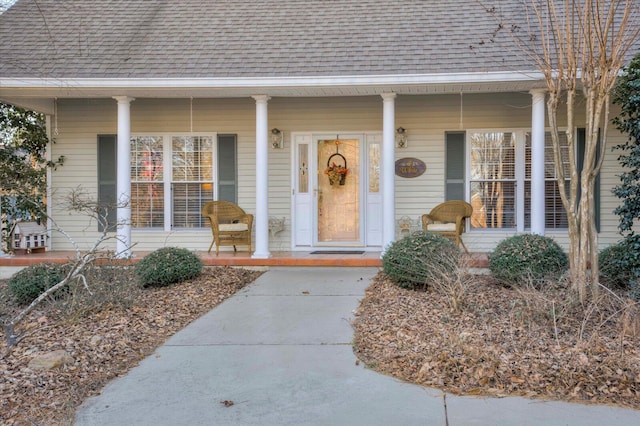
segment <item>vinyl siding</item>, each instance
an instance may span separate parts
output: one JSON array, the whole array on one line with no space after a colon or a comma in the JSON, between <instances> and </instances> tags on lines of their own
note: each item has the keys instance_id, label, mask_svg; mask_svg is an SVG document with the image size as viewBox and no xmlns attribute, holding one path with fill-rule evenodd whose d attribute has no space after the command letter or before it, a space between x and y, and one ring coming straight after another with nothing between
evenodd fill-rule
<instances>
[{"instance_id":1,"label":"vinyl siding","mask_svg":"<svg viewBox=\"0 0 640 426\"><path fill-rule=\"evenodd\" d=\"M498 94L399 96L396 100L396 125L408 130L408 148L396 150L396 158L415 157L426 162L426 173L416 178L396 178L396 218L407 216L415 220L445 199L445 132L475 129L528 129L531 122L531 96L526 93L502 93ZM291 132L321 133L382 132L382 99L377 96L337 98L273 98L268 103L269 129L276 127L284 132L284 149L269 149L269 216L286 219L285 230L270 239L270 250L291 250ZM51 150L53 158L63 154L66 158L65 165L52 172L52 213L59 227L72 235L75 242L83 249L94 243L98 235L96 224L81 215L70 213L65 209L64 199L71 190L80 186L93 197L97 196L97 135L117 133L117 103L111 99L87 100L63 100L58 101L58 134ZM193 116L190 120L190 99L136 99L131 104L131 134L188 133L191 129L197 133L237 134L238 155L238 204L250 213L255 213L255 101L249 97L223 99L193 99ZM610 128L601 183L601 222L600 245L605 246L618 240L617 219L611 212L619 203L610 190L617 182L617 154L609 148L625 139ZM168 244L197 250L206 250L211 242L210 230L204 229L168 233L163 231L132 231L132 239L136 246L134 250L151 250ZM471 251L484 252L491 251L496 243L507 236L505 232L475 230L464 234L466 245ZM62 234L53 232L52 245L56 251L73 247ZM566 248L567 243L566 232L548 232Z\"/></svg>"}]
</instances>

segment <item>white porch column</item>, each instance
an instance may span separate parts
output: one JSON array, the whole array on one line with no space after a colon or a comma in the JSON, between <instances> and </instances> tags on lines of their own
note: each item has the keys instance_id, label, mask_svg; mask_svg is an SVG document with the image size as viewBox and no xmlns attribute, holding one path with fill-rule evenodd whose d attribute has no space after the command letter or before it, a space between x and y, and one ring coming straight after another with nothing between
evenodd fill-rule
<instances>
[{"instance_id":1,"label":"white porch column","mask_svg":"<svg viewBox=\"0 0 640 426\"><path fill-rule=\"evenodd\" d=\"M116 251L117 257L124 258L131 257L131 206L130 202L131 196L130 153L130 103L134 98L123 96L114 96L118 106L117 122L117 216Z\"/></svg>"},{"instance_id":2,"label":"white porch column","mask_svg":"<svg viewBox=\"0 0 640 426\"><path fill-rule=\"evenodd\" d=\"M531 144L531 232L540 235L544 235L545 231L545 91L541 89L530 90L532 97L532 121Z\"/></svg>"},{"instance_id":3,"label":"white porch column","mask_svg":"<svg viewBox=\"0 0 640 426\"><path fill-rule=\"evenodd\" d=\"M382 199L383 209L382 252L384 253L388 247L395 239L395 128L395 93L383 93L381 96L383 100L383 140L382 144L381 181Z\"/></svg>"},{"instance_id":4,"label":"white porch column","mask_svg":"<svg viewBox=\"0 0 640 426\"><path fill-rule=\"evenodd\" d=\"M270 258L269 245L268 214L268 108L268 101L270 97L266 95L257 95L252 97L256 102L256 195L255 236L255 250L252 256L254 258Z\"/></svg>"}]
</instances>

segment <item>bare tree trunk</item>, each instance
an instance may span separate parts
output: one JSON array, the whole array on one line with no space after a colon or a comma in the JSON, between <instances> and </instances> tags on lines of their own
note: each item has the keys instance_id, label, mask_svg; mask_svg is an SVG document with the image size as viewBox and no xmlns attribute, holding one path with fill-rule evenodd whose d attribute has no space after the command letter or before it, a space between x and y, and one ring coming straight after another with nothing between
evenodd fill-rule
<instances>
[{"instance_id":1,"label":"bare tree trunk","mask_svg":"<svg viewBox=\"0 0 640 426\"><path fill-rule=\"evenodd\" d=\"M70 210L82 212L102 224L103 231L94 243L86 252L82 253L79 246L73 239L72 236L54 223L56 222L50 219L54 226L54 229L66 236L69 241L75 246L76 252L76 258L71 267L70 271L62 280L39 295L33 302L5 324L5 330L9 347L16 345L18 340L15 330L16 325L26 317L31 312L44 300L60 289L66 286L74 280L82 280L86 288L88 289L87 283L84 274L85 270L97 260L105 242L114 238L108 234L109 230L107 218L108 210L108 206L102 206L86 197L81 188L77 188L70 193L68 202ZM112 254L107 258L117 258L117 254Z\"/></svg>"},{"instance_id":2,"label":"bare tree trunk","mask_svg":"<svg viewBox=\"0 0 640 426\"><path fill-rule=\"evenodd\" d=\"M598 237L595 220L595 183L602 166L605 150L609 116L610 96L630 49L635 46L640 35L639 13L637 0L594 0L572 1L524 0L523 4L530 21L527 34L512 33L516 43L537 65L544 77L548 92L547 109L553 144L555 168L560 194L568 219L570 277L573 287L583 303L588 297L597 295L599 278L598 253ZM576 160L575 117L576 91L582 89L586 121L585 146L581 172L579 173ZM557 117L562 99L566 100L568 159L562 158ZM565 176L564 163L568 160L570 176ZM568 177L570 187L568 191L565 184ZM500 28L509 27L502 22Z\"/></svg>"}]
</instances>

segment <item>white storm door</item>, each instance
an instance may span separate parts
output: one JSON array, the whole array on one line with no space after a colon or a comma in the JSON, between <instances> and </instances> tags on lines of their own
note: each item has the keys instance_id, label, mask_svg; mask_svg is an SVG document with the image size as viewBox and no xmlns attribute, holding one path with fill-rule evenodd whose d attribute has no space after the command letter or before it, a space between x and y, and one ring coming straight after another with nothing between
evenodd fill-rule
<instances>
[{"instance_id":1,"label":"white storm door","mask_svg":"<svg viewBox=\"0 0 640 426\"><path fill-rule=\"evenodd\" d=\"M310 166L310 160L312 153L311 146L312 138L312 134L298 134L293 136L294 143L293 152L293 180L292 185L293 191L293 226L294 230L293 235L293 247L309 247L312 245L313 235L314 202L313 198L314 194L310 174L313 170Z\"/></svg>"}]
</instances>

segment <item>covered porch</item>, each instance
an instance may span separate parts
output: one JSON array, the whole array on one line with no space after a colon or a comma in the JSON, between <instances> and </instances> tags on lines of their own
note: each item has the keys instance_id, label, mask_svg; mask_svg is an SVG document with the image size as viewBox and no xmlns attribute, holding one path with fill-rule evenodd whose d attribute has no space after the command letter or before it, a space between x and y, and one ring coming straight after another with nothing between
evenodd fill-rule
<instances>
[{"instance_id":1,"label":"covered porch","mask_svg":"<svg viewBox=\"0 0 640 426\"><path fill-rule=\"evenodd\" d=\"M320 86L305 79L305 91L287 82L261 83L224 92L209 83L194 82L177 93L165 86L170 82L157 81L144 88L92 88L80 98L43 98L52 135L56 135L55 155L62 153L68 160L64 169L56 172L50 189L58 198L60 181L69 186L77 184L76 169L86 174L85 184L92 193L95 180L98 198L106 180L85 169L87 162L76 152L93 148L97 134L98 153L90 152L89 164L101 165L108 160L99 146L103 139L112 138L115 179L109 181L120 204L113 216L117 227L117 252L140 257L160 244L180 245L189 240L189 248L201 249L208 241L207 231L191 223L174 223L179 194L174 187L192 188L199 182L175 183L169 173L153 185L131 171L136 163L132 143L157 142L158 157L172 158L168 143L180 138L206 140L217 146L212 180L201 184L211 190L200 197L222 200L222 193L232 186L233 201L255 217L253 231L253 265L276 264L286 258L298 262L314 249L328 247L357 247L373 253L374 260L391 243L402 236L398 223L407 217L413 221L447 198L466 199L468 191L458 178L459 191L451 195L446 159L458 158L461 164L466 163L462 138L459 152L444 152L451 130L463 135L467 128L499 128L507 114L511 125L532 130L531 232L544 233L544 118L544 92L534 89L539 83L534 76L520 76L510 81L496 81L494 75L474 74L445 81L389 79L353 81L348 85L330 79ZM322 171L326 161L320 148L337 141L343 154L353 144L355 152L348 154L350 179L341 191L323 190L319 183L327 184ZM322 204L344 206L344 200L328 201L330 193L344 195L351 185L356 198L354 213L343 208L341 214L353 219L348 235L324 235L321 226L332 222L318 217L330 210ZM402 157L425 159L428 171L418 179L397 178L394 162ZM132 196L144 185L164 190L161 195L149 195L157 204L163 203L163 217L145 203L132 218ZM77 233L90 242L87 226L56 205L62 205L59 199L49 207L51 217L63 218L62 226ZM477 231L469 241L471 251L490 251L497 233ZM75 132L84 125L84 118L100 122L76 138ZM67 243L55 235L49 248L65 251ZM502 115L482 115L488 104L504 110ZM222 175L222 164L237 164L229 179ZM282 220L285 226L279 234L271 228L272 219ZM232 139L234 152L221 151L226 139ZM399 128L408 129L408 139L398 143ZM328 255L304 260L313 264L326 262ZM156 222L142 224L140 210ZM240 259L244 254L231 257L233 263L249 261ZM170 170L169 162L157 170ZM276 129L280 140L273 140Z\"/></svg>"},{"instance_id":2,"label":"covered porch","mask_svg":"<svg viewBox=\"0 0 640 426\"><path fill-rule=\"evenodd\" d=\"M196 252L206 266L220 266L262 268L281 266L295 267L312 266L341 267L381 267L381 253L371 251L358 254L347 254L334 252L318 253L295 251L273 251L270 258L256 258L246 251L234 253L228 251L220 252L219 256L212 255L203 250ZM20 268L35 264L47 262L62 263L68 262L75 257L75 253L71 251L48 251L40 253L24 254L7 257L0 257L0 278L7 278ZM488 263L487 253L471 253L466 255L471 267L478 268L486 268ZM136 252L133 262L137 262L151 252Z\"/></svg>"}]
</instances>

